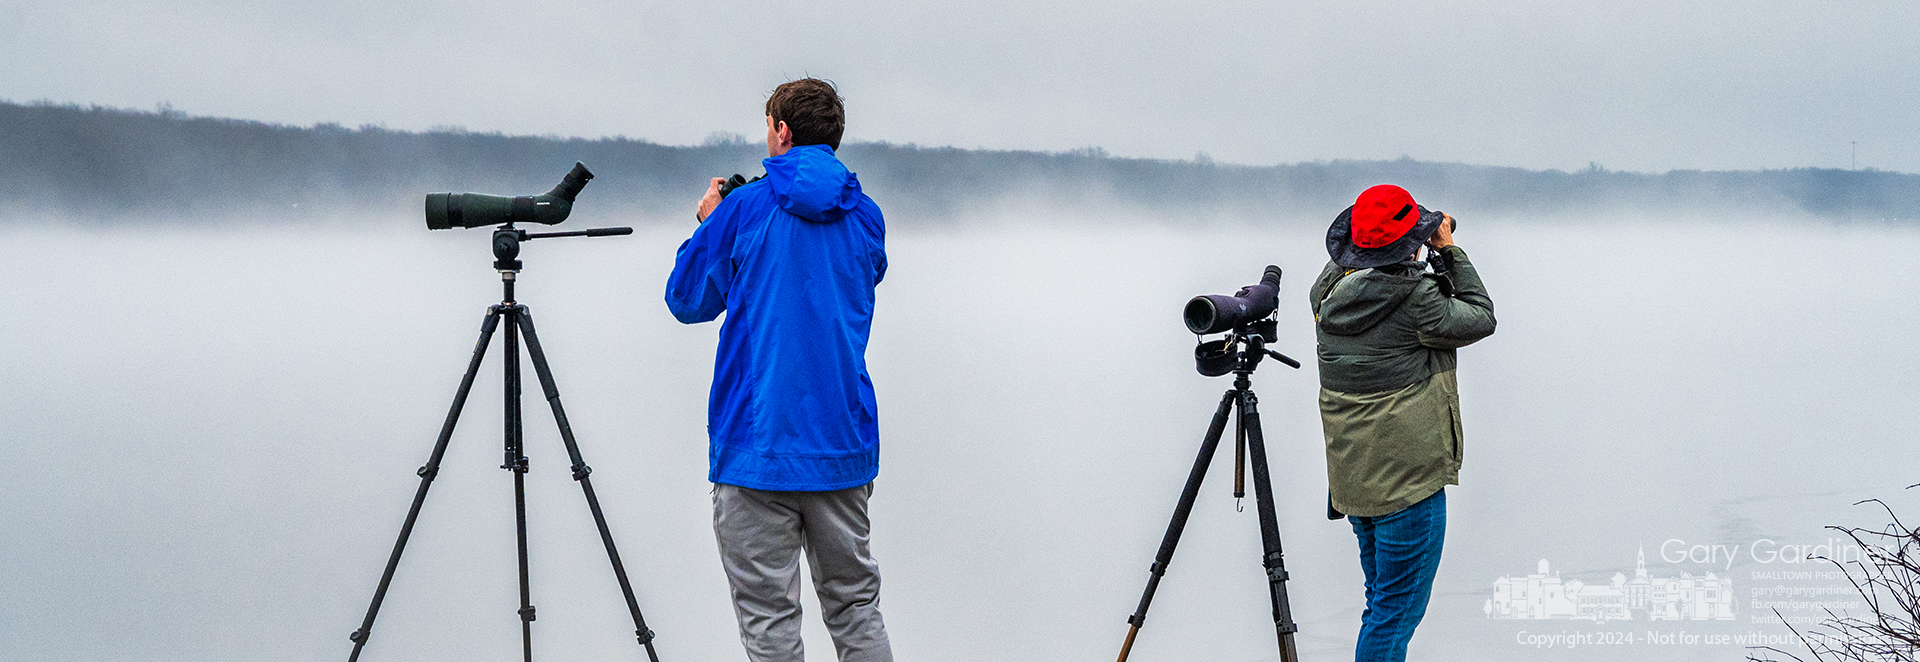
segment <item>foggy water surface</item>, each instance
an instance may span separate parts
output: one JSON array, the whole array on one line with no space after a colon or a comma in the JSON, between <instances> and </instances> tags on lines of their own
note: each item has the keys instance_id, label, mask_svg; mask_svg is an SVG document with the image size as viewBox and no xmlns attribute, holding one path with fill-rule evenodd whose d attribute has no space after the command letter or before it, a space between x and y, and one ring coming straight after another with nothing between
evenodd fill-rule
<instances>
[{"instance_id":1,"label":"foggy water surface","mask_svg":"<svg viewBox=\"0 0 1920 662\"><path fill-rule=\"evenodd\" d=\"M500 299L485 232L430 232L399 230L15 230L4 273L11 308L0 320L0 428L9 456L0 475L0 645L7 660L333 660L346 656L488 305ZM1536 649L1528 633L1785 633L1749 601L1777 570L1812 569L1756 556L1755 546L1814 545L1833 536L1822 525L1880 521L1853 501L1874 496L1920 510L1907 412L1920 391L1915 288L1893 271L1920 231L1786 222L1469 222L1459 238L1487 281L1501 324L1495 336L1459 352L1467 454L1434 599L1412 648L1419 659L1742 659L1743 647L1702 641ZM1285 266L1279 351L1310 360L1314 341L1304 292L1325 258L1318 221L1277 228L1086 224L1038 231L1012 219L994 227L893 233L869 357L881 409L883 460L872 508L887 622L901 660L1107 660L1116 653L1187 468L1227 380L1197 376L1178 309L1193 294L1234 292L1272 262ZM568 412L665 661L742 658L711 533L704 425L716 325L680 326L659 301L674 250L690 225L619 238L529 242L519 295L534 313ZM488 359L366 652L366 660L517 660L511 481L500 465L499 346ZM1302 371L1267 362L1253 378L1261 399L1304 659L1349 659L1363 598L1351 531L1323 517L1325 481L1311 360ZM1266 660L1275 658L1254 509L1235 513L1223 448L1134 652L1135 660ZM644 659L530 370L526 409L536 648L542 659ZM1562 579L1604 585L1616 571L1633 578L1641 550L1651 575L1732 579L1732 621L1611 621L1490 619L1495 579L1532 575L1543 558ZM809 597L809 659L830 660L832 650Z\"/></svg>"}]
</instances>

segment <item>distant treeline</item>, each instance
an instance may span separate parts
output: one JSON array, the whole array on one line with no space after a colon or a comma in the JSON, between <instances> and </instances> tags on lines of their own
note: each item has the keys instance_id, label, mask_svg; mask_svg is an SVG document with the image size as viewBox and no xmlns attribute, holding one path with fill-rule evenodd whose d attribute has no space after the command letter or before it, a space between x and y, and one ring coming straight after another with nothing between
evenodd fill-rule
<instances>
[{"instance_id":1,"label":"distant treeline","mask_svg":"<svg viewBox=\"0 0 1920 662\"><path fill-rule=\"evenodd\" d=\"M141 111L72 105L0 103L0 220L18 222L50 217L87 222L295 221L418 213L424 192L469 191L516 195L545 192L578 160L599 175L582 195L576 213L625 224L685 220L710 176L759 173L765 146L736 138L695 146L670 146L625 138L592 139L520 136L450 130L415 133L368 126L353 129L331 124L297 127L242 120L193 117L171 110ZM1572 173L1414 161L1339 161L1263 166L1111 157L1097 148L1060 153L972 150L854 142L840 153L895 224L948 224L1006 211L1030 211L1034 221L1075 210L1155 215L1179 222L1223 218L1329 218L1368 185L1399 183L1439 209L1486 216L1621 214L1810 215L1840 220L1920 219L1920 175L1867 170L1674 171L1658 174L1608 171L1598 166Z\"/></svg>"}]
</instances>

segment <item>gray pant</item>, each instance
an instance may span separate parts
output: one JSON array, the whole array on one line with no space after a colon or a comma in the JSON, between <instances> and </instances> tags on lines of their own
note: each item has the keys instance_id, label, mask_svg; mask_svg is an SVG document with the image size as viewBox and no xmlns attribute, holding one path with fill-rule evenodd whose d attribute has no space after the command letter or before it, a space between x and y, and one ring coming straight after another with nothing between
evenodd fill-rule
<instances>
[{"instance_id":1,"label":"gray pant","mask_svg":"<svg viewBox=\"0 0 1920 662\"><path fill-rule=\"evenodd\" d=\"M892 662L892 654L878 604L880 580L877 567L870 553L867 502L873 485L828 492L767 491L717 483L714 493L714 525L723 564L730 583L743 644L752 662L802 662L799 553L804 549L826 624L841 662Z\"/></svg>"}]
</instances>

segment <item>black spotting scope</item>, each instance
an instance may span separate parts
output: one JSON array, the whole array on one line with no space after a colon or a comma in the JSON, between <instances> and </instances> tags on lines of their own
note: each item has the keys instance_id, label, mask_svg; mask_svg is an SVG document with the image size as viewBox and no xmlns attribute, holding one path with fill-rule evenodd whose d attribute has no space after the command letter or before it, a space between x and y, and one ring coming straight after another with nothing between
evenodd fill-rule
<instances>
[{"instance_id":1,"label":"black spotting scope","mask_svg":"<svg viewBox=\"0 0 1920 662\"><path fill-rule=\"evenodd\" d=\"M534 223L556 225L567 219L576 196L594 176L584 164L577 162L558 185L544 195L511 197L473 193L431 193L426 196L425 205L426 222L430 230L466 228L514 223Z\"/></svg>"},{"instance_id":2,"label":"black spotting scope","mask_svg":"<svg viewBox=\"0 0 1920 662\"><path fill-rule=\"evenodd\" d=\"M1282 274L1280 266L1268 265L1258 284L1246 286L1233 295L1198 295L1187 303L1183 311L1184 322L1191 332L1201 335L1229 331L1263 319L1273 314L1277 308L1278 285Z\"/></svg>"}]
</instances>

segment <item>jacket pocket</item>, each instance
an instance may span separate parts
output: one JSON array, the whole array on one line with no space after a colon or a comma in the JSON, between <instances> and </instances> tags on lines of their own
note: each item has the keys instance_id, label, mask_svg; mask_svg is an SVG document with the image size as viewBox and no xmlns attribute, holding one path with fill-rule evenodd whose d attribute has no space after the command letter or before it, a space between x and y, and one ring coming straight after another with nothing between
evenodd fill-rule
<instances>
[{"instance_id":1,"label":"jacket pocket","mask_svg":"<svg viewBox=\"0 0 1920 662\"><path fill-rule=\"evenodd\" d=\"M1464 438L1458 404L1450 402L1447 407L1450 420L1450 446L1452 460L1457 465L1463 461L1463 442Z\"/></svg>"}]
</instances>

